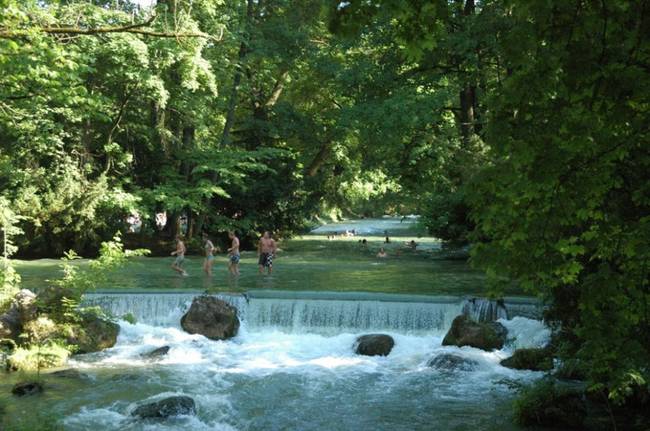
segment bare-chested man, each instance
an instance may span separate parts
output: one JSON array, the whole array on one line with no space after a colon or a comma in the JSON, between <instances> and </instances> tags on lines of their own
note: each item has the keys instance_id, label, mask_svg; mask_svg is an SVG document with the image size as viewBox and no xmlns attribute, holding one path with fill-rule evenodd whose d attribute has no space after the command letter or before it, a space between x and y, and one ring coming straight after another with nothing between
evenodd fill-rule
<instances>
[{"instance_id":1,"label":"bare-chested man","mask_svg":"<svg viewBox=\"0 0 650 431\"><path fill-rule=\"evenodd\" d=\"M260 275L263 271L266 266L269 275L272 273L273 259L275 252L276 254L277 248L276 243L271 236L270 231L265 231L262 237L259 242L258 247L258 254L259 258L258 262Z\"/></svg>"},{"instance_id":2,"label":"bare-chested man","mask_svg":"<svg viewBox=\"0 0 650 431\"><path fill-rule=\"evenodd\" d=\"M229 272L233 275L237 276L240 274L239 270L240 252L239 248L241 243L233 231L229 231L228 234L229 238L231 241L231 246L228 250L228 254L229 258L228 265Z\"/></svg>"},{"instance_id":3,"label":"bare-chested man","mask_svg":"<svg viewBox=\"0 0 650 431\"><path fill-rule=\"evenodd\" d=\"M186 252L186 247L183 241L182 242L181 236L177 235L176 238L176 250L170 253L173 257L175 254L176 258L171 266L171 268L180 274L184 276L188 276L188 274L182 267L184 260L184 256Z\"/></svg>"}]
</instances>

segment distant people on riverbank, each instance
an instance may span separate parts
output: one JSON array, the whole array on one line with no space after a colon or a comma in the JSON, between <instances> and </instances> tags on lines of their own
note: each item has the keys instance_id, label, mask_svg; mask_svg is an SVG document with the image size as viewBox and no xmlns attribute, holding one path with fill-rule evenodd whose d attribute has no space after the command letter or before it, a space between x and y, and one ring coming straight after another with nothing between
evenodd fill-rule
<instances>
[{"instance_id":1,"label":"distant people on riverbank","mask_svg":"<svg viewBox=\"0 0 650 431\"><path fill-rule=\"evenodd\" d=\"M240 246L240 242L234 231L229 231L228 234L229 238L231 241L231 247L227 249L229 258L228 263L228 267L230 274L236 276L240 275L239 267L240 257L240 252L239 248Z\"/></svg>"},{"instance_id":2,"label":"distant people on riverbank","mask_svg":"<svg viewBox=\"0 0 650 431\"><path fill-rule=\"evenodd\" d=\"M265 267L269 276L272 272L273 268L273 259L275 254L277 250L277 246L275 241L272 237L270 231L265 231L259 242L258 247L258 258L259 272L261 275L264 271Z\"/></svg>"},{"instance_id":3,"label":"distant people on riverbank","mask_svg":"<svg viewBox=\"0 0 650 431\"><path fill-rule=\"evenodd\" d=\"M184 276L188 276L188 274L182 267L185 259L186 247L180 235L176 235L176 250L170 253L173 256L177 256L171 266L171 268L180 274Z\"/></svg>"},{"instance_id":4,"label":"distant people on riverbank","mask_svg":"<svg viewBox=\"0 0 650 431\"><path fill-rule=\"evenodd\" d=\"M387 258L388 256L386 252L382 246L379 250L379 251L376 256L378 258Z\"/></svg>"},{"instance_id":5,"label":"distant people on riverbank","mask_svg":"<svg viewBox=\"0 0 650 431\"><path fill-rule=\"evenodd\" d=\"M390 243L390 239L387 235L385 238L385 242L386 244Z\"/></svg>"},{"instance_id":6,"label":"distant people on riverbank","mask_svg":"<svg viewBox=\"0 0 650 431\"><path fill-rule=\"evenodd\" d=\"M414 240L410 240L412 241L406 243L407 246L414 251L416 251L418 244Z\"/></svg>"},{"instance_id":7,"label":"distant people on riverbank","mask_svg":"<svg viewBox=\"0 0 650 431\"><path fill-rule=\"evenodd\" d=\"M205 258L203 264L203 270L208 276L212 276L212 268L214 261L215 255L214 257L214 252L218 250L209 238L207 233L203 233L202 237L204 242L204 248Z\"/></svg>"}]
</instances>

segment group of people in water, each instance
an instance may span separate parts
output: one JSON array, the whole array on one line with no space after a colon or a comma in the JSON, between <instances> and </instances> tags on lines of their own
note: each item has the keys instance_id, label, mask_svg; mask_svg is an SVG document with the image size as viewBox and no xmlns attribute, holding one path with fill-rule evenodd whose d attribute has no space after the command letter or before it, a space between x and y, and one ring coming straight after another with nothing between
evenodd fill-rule
<instances>
[{"instance_id":1,"label":"group of people in water","mask_svg":"<svg viewBox=\"0 0 650 431\"><path fill-rule=\"evenodd\" d=\"M406 242L404 246L408 249L416 252L418 244L413 240L410 240L412 241ZM388 253L386 251L384 247L380 247L380 248L376 256L378 258L386 258L388 257ZM396 256L400 256L401 252L399 248L396 251ZM384 242L387 243L389 242Z\"/></svg>"},{"instance_id":2,"label":"group of people in water","mask_svg":"<svg viewBox=\"0 0 650 431\"><path fill-rule=\"evenodd\" d=\"M271 275L273 268L273 260L278 249L276 241L272 237L270 231L265 231L259 240L257 249L258 255L258 263L260 275L265 272ZM233 276L240 276L240 241L234 231L229 231L228 235L230 242L230 246L227 250L228 262L228 271ZM170 253L176 258L170 267L183 276L189 276L183 266L187 249L184 241L181 235L176 235L176 249ZM208 276L212 276L212 268L215 257L215 253L219 253L220 249L213 244L205 232L202 237L204 245L203 248L204 253L203 270Z\"/></svg>"}]
</instances>

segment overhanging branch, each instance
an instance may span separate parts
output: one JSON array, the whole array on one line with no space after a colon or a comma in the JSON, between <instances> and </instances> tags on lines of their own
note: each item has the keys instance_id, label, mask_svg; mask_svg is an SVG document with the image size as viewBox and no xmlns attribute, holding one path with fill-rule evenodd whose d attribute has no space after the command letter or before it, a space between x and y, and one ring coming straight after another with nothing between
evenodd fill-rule
<instances>
[{"instance_id":1,"label":"overhanging branch","mask_svg":"<svg viewBox=\"0 0 650 431\"><path fill-rule=\"evenodd\" d=\"M35 28L36 31L49 34L60 35L95 35L113 33L127 33L145 35L143 36L170 38L206 38L219 41L223 38L223 27L218 37L201 32L174 32L156 31L143 28L149 26L155 19L157 15L152 15L147 21L123 26L111 26L95 28L65 27L39 27ZM0 38L10 39L28 36L32 33L34 29L24 29L10 30L5 28L0 30Z\"/></svg>"}]
</instances>

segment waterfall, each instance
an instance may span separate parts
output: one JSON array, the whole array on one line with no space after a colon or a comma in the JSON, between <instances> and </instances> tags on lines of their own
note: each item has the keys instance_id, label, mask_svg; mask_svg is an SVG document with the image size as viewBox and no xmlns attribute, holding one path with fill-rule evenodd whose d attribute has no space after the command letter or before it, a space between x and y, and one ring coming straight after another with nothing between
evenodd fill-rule
<instances>
[{"instance_id":1,"label":"waterfall","mask_svg":"<svg viewBox=\"0 0 650 431\"><path fill-rule=\"evenodd\" d=\"M481 298L471 298L464 301L462 308L462 312L468 316L473 320L479 322L490 322L495 321L501 318L507 318L508 314L503 301L498 301Z\"/></svg>"},{"instance_id":2,"label":"waterfall","mask_svg":"<svg viewBox=\"0 0 650 431\"><path fill-rule=\"evenodd\" d=\"M405 333L431 333L444 335L454 318L464 312L480 322L512 317L507 310L509 303L498 303L478 298L462 300L456 297L416 297L400 295L362 294L355 295L334 293L320 294L309 292L274 292L251 292L244 296L236 294L220 294L215 296L237 307L240 318L248 330L276 329L284 332L334 334L345 332L372 331L391 331ZM139 322L157 326L179 326L180 319L198 293L92 293L84 297L84 305L99 306L109 314L119 318L130 312ZM518 308L525 309L523 301Z\"/></svg>"},{"instance_id":3,"label":"waterfall","mask_svg":"<svg viewBox=\"0 0 650 431\"><path fill-rule=\"evenodd\" d=\"M427 303L337 300L296 300L258 299L252 298L244 318L249 328L274 328L296 332L316 332L320 333L353 332L361 330L410 332L409 333L426 331L443 332L450 327L452 321L460 312L459 303Z\"/></svg>"}]
</instances>

